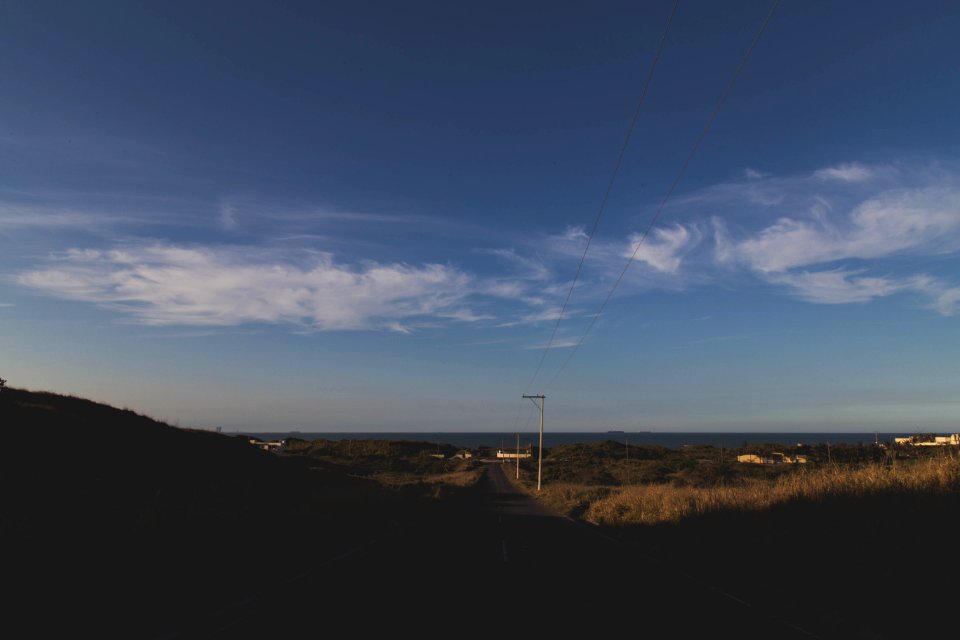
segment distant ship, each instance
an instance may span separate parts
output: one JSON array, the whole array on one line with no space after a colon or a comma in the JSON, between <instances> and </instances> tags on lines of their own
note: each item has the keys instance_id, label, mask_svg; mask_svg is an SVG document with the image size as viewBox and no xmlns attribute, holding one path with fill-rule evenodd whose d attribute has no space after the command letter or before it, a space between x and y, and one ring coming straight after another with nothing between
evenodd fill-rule
<instances>
[{"instance_id":1,"label":"distant ship","mask_svg":"<svg viewBox=\"0 0 960 640\"><path fill-rule=\"evenodd\" d=\"M607 433L612 434L622 434L626 432L622 430L621 430L608 430Z\"/></svg>"}]
</instances>

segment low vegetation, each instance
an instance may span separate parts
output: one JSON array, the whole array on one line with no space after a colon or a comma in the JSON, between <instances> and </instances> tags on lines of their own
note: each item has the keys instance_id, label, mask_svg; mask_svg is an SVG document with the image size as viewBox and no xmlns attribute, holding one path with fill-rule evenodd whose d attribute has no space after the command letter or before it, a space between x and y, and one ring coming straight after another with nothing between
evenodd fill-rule
<instances>
[{"instance_id":1,"label":"low vegetation","mask_svg":"<svg viewBox=\"0 0 960 640\"><path fill-rule=\"evenodd\" d=\"M536 462L522 464L522 485L556 510L600 526L650 559L723 590L825 638L891 638L940 637L938 612L951 607L950 592L940 587L942 576L960 572L960 559L950 552L960 531L960 454L955 447L879 447L871 444L804 448L809 464L754 465L731 462L738 453L759 453L756 446L725 452L721 463L719 451L706 446L674 451L657 449L631 451L628 463L623 445L604 443L545 450L542 491L535 493Z\"/></svg>"},{"instance_id":2,"label":"low vegetation","mask_svg":"<svg viewBox=\"0 0 960 640\"><path fill-rule=\"evenodd\" d=\"M284 455L305 458L313 465L323 465L323 468L334 469L351 476L375 481L383 488L400 493L436 499L448 497L477 483L483 471L475 460L454 457L459 450L449 445L412 441L364 440L331 440L321 439L310 441L294 439L287 443Z\"/></svg>"},{"instance_id":3,"label":"low vegetation","mask_svg":"<svg viewBox=\"0 0 960 640\"><path fill-rule=\"evenodd\" d=\"M880 495L956 493L960 488L960 461L955 457L911 461L893 466L875 462L855 469L834 464L823 468L803 469L768 480L749 478L730 485L702 487L661 484L636 485L603 491L594 487L586 490L562 485L548 488L545 499L552 503L569 504L573 496L582 508L584 500L589 503L581 516L588 521L608 525L628 525L679 521L685 518L720 512L760 511L791 502L821 502L825 500L867 498ZM555 492L560 495L556 498L549 496Z\"/></svg>"},{"instance_id":4,"label":"low vegetation","mask_svg":"<svg viewBox=\"0 0 960 640\"><path fill-rule=\"evenodd\" d=\"M557 511L599 524L616 526L673 522L710 513L761 511L780 504L896 494L954 493L960 491L960 456L950 448L904 449L865 445L821 446L778 447L778 451L794 457L806 456L807 464L756 465L736 462L737 455L745 452L771 454L773 446L753 446L724 452L709 446L688 447L678 450L647 446L627 449L620 443L605 442L582 445L565 445L545 452L542 489L538 497ZM535 484L536 463L528 461L522 465L524 485L531 489Z\"/></svg>"}]
</instances>

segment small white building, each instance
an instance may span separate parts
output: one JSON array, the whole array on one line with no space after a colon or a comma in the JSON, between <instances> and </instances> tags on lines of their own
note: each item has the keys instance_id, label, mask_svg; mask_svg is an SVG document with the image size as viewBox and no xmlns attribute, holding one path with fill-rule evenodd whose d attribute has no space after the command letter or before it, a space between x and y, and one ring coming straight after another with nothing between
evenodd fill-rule
<instances>
[{"instance_id":1,"label":"small white building","mask_svg":"<svg viewBox=\"0 0 960 640\"><path fill-rule=\"evenodd\" d=\"M496 455L497 459L527 459L532 458L532 446L528 446L524 448L511 450L503 449L498 449Z\"/></svg>"},{"instance_id":2,"label":"small white building","mask_svg":"<svg viewBox=\"0 0 960 640\"><path fill-rule=\"evenodd\" d=\"M255 438L250 438L247 442L265 451L280 452L285 448L286 442L285 440L266 441L262 441Z\"/></svg>"},{"instance_id":3,"label":"small white building","mask_svg":"<svg viewBox=\"0 0 960 640\"><path fill-rule=\"evenodd\" d=\"M933 440L925 439L920 439L922 436L917 436L899 437L895 438L895 443L899 445L926 446L947 446L949 445L960 446L960 434L955 434L957 433L944 436L934 436Z\"/></svg>"},{"instance_id":4,"label":"small white building","mask_svg":"<svg viewBox=\"0 0 960 640\"><path fill-rule=\"evenodd\" d=\"M799 454L792 456L777 452L767 455L745 454L736 456L738 463L771 465L782 464L805 464L809 461L806 455Z\"/></svg>"}]
</instances>

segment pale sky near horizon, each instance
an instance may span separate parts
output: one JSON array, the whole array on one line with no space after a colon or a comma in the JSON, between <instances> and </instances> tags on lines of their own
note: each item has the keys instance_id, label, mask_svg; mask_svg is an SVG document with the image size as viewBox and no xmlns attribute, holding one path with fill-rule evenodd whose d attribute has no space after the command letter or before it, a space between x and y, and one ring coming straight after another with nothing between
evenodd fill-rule
<instances>
[{"instance_id":1,"label":"pale sky near horizon","mask_svg":"<svg viewBox=\"0 0 960 640\"><path fill-rule=\"evenodd\" d=\"M960 6L954 2L781 2L713 124L606 308L566 367L559 369L594 318L653 217L771 5L766 1L680 2L610 197L543 367L530 384L568 292L673 4L667 2L483 3L417 2L4 2L0 9L0 372L12 386L82 395L186 426L257 431L516 431L535 427L521 393L545 393L548 430L958 431L960 423Z\"/></svg>"}]
</instances>

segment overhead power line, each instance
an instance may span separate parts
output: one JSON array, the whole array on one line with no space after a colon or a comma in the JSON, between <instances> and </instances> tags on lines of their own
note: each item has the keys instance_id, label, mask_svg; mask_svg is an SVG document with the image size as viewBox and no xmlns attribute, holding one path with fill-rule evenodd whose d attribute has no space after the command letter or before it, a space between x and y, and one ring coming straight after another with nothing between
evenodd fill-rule
<instances>
[{"instance_id":1,"label":"overhead power line","mask_svg":"<svg viewBox=\"0 0 960 640\"><path fill-rule=\"evenodd\" d=\"M584 262L599 224L604 212L641 112L641 108L645 100L664 47L673 20L679 5L679 0L674 0L673 6L663 31L643 85L637 104L601 201L585 246L574 276L546 346L543 351L535 371L525 389L524 393L530 389L542 369L545 359L553 344L559 327L581 273Z\"/></svg>"},{"instance_id":2,"label":"overhead power line","mask_svg":"<svg viewBox=\"0 0 960 640\"><path fill-rule=\"evenodd\" d=\"M523 407L528 405L526 405L521 398L521 403L518 407L518 410L512 431L516 431L520 423L520 419ZM529 426L533 416L533 412L531 408L528 414L527 420L524 427L524 433L529 429Z\"/></svg>"},{"instance_id":3,"label":"overhead power line","mask_svg":"<svg viewBox=\"0 0 960 640\"><path fill-rule=\"evenodd\" d=\"M659 219L666 205L683 176L725 102L736 80L746 65L781 0L773 0L772 5L757 30L747 50L740 60L703 127L660 203L654 215L637 242L633 251L603 302L592 318L586 329L548 384L548 388L553 384L577 352L603 312L649 234Z\"/></svg>"}]
</instances>

